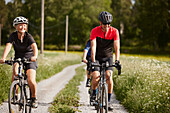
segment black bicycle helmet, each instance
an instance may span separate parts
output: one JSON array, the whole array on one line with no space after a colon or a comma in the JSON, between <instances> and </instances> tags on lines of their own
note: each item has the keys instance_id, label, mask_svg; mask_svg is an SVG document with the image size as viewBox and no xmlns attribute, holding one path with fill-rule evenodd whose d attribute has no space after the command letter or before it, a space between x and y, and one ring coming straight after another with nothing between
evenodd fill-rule
<instances>
[{"instance_id":1,"label":"black bicycle helmet","mask_svg":"<svg viewBox=\"0 0 170 113\"><path fill-rule=\"evenodd\" d=\"M17 17L16 17L13 22L13 26L15 27L15 25L22 23L28 24L28 20L24 17L21 16Z\"/></svg>"},{"instance_id":2,"label":"black bicycle helmet","mask_svg":"<svg viewBox=\"0 0 170 113\"><path fill-rule=\"evenodd\" d=\"M112 15L108 12L106 11L104 11L100 13L99 16L99 20L104 24L111 23L113 19Z\"/></svg>"}]
</instances>

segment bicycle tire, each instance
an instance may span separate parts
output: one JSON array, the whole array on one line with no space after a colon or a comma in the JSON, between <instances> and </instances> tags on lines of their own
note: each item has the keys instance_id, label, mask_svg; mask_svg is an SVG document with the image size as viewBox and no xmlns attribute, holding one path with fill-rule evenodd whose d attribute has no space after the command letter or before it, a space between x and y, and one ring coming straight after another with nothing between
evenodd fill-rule
<instances>
[{"instance_id":1,"label":"bicycle tire","mask_svg":"<svg viewBox=\"0 0 170 113\"><path fill-rule=\"evenodd\" d=\"M107 84L104 84L102 88L102 92L101 99L102 106L100 111L102 112L100 113L108 113L108 91Z\"/></svg>"},{"instance_id":2,"label":"bicycle tire","mask_svg":"<svg viewBox=\"0 0 170 113\"><path fill-rule=\"evenodd\" d=\"M97 113L100 113L100 109L101 105L100 107L101 103L100 105L101 101L101 89L99 85L98 89L96 101L96 104L95 109L97 109Z\"/></svg>"},{"instance_id":3,"label":"bicycle tire","mask_svg":"<svg viewBox=\"0 0 170 113\"><path fill-rule=\"evenodd\" d=\"M32 108L31 105L31 92L30 88L28 84L24 84L24 91L26 103L25 106L25 113L31 113Z\"/></svg>"},{"instance_id":4,"label":"bicycle tire","mask_svg":"<svg viewBox=\"0 0 170 113\"><path fill-rule=\"evenodd\" d=\"M25 104L25 99L24 92L22 92L23 90L21 86L19 85L19 81L13 81L10 87L10 90L8 99L9 113L25 113L25 106L24 108ZM17 93L17 98L15 97L16 93L16 88L17 86L17 90L18 94Z\"/></svg>"},{"instance_id":5,"label":"bicycle tire","mask_svg":"<svg viewBox=\"0 0 170 113\"><path fill-rule=\"evenodd\" d=\"M90 100L89 98L89 102L92 107L93 106L93 102L91 102L92 94L93 92L92 87L91 85L88 91Z\"/></svg>"}]
</instances>

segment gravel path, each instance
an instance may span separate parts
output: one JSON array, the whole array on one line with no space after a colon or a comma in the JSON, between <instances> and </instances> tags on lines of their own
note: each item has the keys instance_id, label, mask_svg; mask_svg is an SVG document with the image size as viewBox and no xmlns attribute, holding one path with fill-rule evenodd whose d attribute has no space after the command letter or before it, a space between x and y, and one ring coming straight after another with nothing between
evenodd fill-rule
<instances>
[{"instance_id":1,"label":"gravel path","mask_svg":"<svg viewBox=\"0 0 170 113\"><path fill-rule=\"evenodd\" d=\"M79 64L75 65L69 66L65 68L59 73L55 75L48 79L42 81L37 84L37 93L39 105L37 109L33 109L32 112L33 113L48 113L48 109L53 101L53 99L59 91L65 87L65 86L69 81L75 74L75 69L78 67L84 65L82 64ZM85 87L86 77L86 75L84 80L79 87L80 93L80 105L81 105L78 109L82 112L76 112L79 113L96 113L96 111L94 108L94 106L90 106L89 103L89 101L88 88ZM128 113L123 107L123 106L118 103L120 102L116 100L114 93L113 92L111 101L114 108L115 109L111 112L108 113ZM0 105L0 113L8 113L8 105L7 101L6 101L1 104L3 105Z\"/></svg>"},{"instance_id":2,"label":"gravel path","mask_svg":"<svg viewBox=\"0 0 170 113\"><path fill-rule=\"evenodd\" d=\"M80 66L84 64L79 64L75 65L69 66L65 68L59 73L55 75L48 79L42 81L37 84L37 96L39 105L37 109L33 109L32 112L33 113L48 113L48 107L50 107L50 106L53 101L53 99L59 91L65 87L65 86L69 81L75 74L75 69ZM0 113L8 113L8 104L6 100L0 107Z\"/></svg>"},{"instance_id":3,"label":"gravel path","mask_svg":"<svg viewBox=\"0 0 170 113\"><path fill-rule=\"evenodd\" d=\"M95 113L97 112L94 107L95 106L90 106L89 102L90 100L88 93L88 89L89 88L85 87L86 81L86 77L87 79L86 75L85 78L83 82L82 81L80 87L79 85L80 95L80 105L81 105L78 109L82 112L76 112L79 113ZM111 113L128 113L125 108L121 105L120 104L120 103L117 99L116 101L116 97L114 93L115 92L113 92L111 100L112 105L114 109L115 110L108 112Z\"/></svg>"}]
</instances>

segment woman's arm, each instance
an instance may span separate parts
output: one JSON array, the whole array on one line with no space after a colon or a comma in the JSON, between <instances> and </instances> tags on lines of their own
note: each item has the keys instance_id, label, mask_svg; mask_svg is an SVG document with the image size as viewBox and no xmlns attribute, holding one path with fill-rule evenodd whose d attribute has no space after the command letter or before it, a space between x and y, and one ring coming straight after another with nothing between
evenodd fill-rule
<instances>
[{"instance_id":1,"label":"woman's arm","mask_svg":"<svg viewBox=\"0 0 170 113\"><path fill-rule=\"evenodd\" d=\"M38 50L37 45L38 44L34 43L30 46L32 47L34 56L32 58L31 56L31 61L35 62L37 60L38 54Z\"/></svg>"},{"instance_id":2,"label":"woman's arm","mask_svg":"<svg viewBox=\"0 0 170 113\"><path fill-rule=\"evenodd\" d=\"M2 59L0 59L0 63L4 63L9 52L10 52L12 45L11 43L7 43L3 53Z\"/></svg>"}]
</instances>

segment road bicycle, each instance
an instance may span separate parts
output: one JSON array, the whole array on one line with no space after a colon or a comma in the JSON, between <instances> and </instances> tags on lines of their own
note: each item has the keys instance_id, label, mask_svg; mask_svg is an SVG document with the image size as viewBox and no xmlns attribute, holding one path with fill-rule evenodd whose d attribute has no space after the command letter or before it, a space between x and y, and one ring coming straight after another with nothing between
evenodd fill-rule
<instances>
[{"instance_id":1,"label":"road bicycle","mask_svg":"<svg viewBox=\"0 0 170 113\"><path fill-rule=\"evenodd\" d=\"M93 62L91 65L93 67L98 67L100 68L100 72L99 85L97 89L97 93L95 103L95 108L97 111L97 113L108 113L108 89L105 77L105 71L107 67L117 67L114 65L109 65L109 63L107 62L100 64L102 65ZM118 70L118 75L122 74L121 73L121 70Z\"/></svg>"},{"instance_id":2,"label":"road bicycle","mask_svg":"<svg viewBox=\"0 0 170 113\"><path fill-rule=\"evenodd\" d=\"M11 85L10 88L8 100L9 112L10 113L31 113L31 91L29 87L27 79L27 75L26 73L24 64L32 63L29 61L31 61L30 59L20 58L13 60L11 57L11 60L7 60L6 59L5 64L12 65L16 62L19 64L18 71L18 76L14 76L14 80Z\"/></svg>"}]
</instances>

